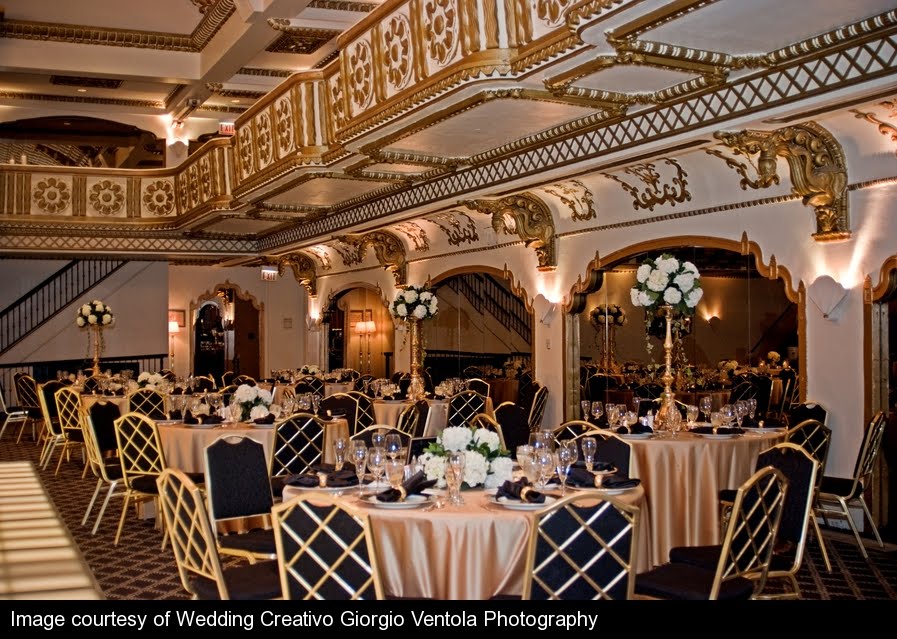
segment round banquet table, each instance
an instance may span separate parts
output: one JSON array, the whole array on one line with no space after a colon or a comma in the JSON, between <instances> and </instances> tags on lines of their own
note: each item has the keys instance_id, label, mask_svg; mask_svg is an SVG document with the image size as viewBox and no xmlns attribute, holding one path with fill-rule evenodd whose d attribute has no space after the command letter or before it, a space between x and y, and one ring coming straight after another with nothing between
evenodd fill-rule
<instances>
[{"instance_id":1,"label":"round banquet table","mask_svg":"<svg viewBox=\"0 0 897 639\"><path fill-rule=\"evenodd\" d=\"M204 458L204 448L222 436L247 436L261 443L264 447L266 459L270 459L275 435L275 425L263 426L243 423L218 425L214 427L203 427L186 425L181 422L173 423L157 423L167 466L189 472L204 472L205 463ZM344 419L335 419L326 423L325 432L324 461L332 464L334 460L332 441L339 435L348 437L348 422Z\"/></svg>"},{"instance_id":2,"label":"round banquet table","mask_svg":"<svg viewBox=\"0 0 897 639\"><path fill-rule=\"evenodd\" d=\"M522 595L526 569L526 554L534 520L532 511L509 510L489 501L489 493L483 489L463 491L464 505L432 510L422 508L393 510L378 508L358 499L352 489L343 494L351 504L369 512L385 592L390 596L444 600L485 600L497 595ZM639 573L651 566L649 535L650 526L644 491L640 485L617 496L618 500L641 507L636 568ZM305 491L286 485L283 496L285 501Z\"/></svg>"},{"instance_id":3,"label":"round banquet table","mask_svg":"<svg viewBox=\"0 0 897 639\"><path fill-rule=\"evenodd\" d=\"M753 474L757 458L760 452L784 440L785 431L773 431L765 433L750 433L727 439L713 439L682 431L675 437L666 436L649 439L629 439L632 451L630 476L640 478L646 493L651 525L651 556L656 565L668 562L670 549L677 546L710 545L721 543L718 492L723 489L736 488Z\"/></svg>"}]
</instances>

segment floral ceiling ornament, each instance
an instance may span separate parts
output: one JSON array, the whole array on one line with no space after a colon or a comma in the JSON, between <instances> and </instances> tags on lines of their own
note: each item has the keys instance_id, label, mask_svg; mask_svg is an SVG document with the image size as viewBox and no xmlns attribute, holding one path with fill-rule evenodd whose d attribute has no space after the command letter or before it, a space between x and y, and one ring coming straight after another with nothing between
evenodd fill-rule
<instances>
[{"instance_id":1,"label":"floral ceiling ornament","mask_svg":"<svg viewBox=\"0 0 897 639\"><path fill-rule=\"evenodd\" d=\"M770 131L748 130L737 132L718 131L714 136L738 155L749 157L758 155L756 162L759 183L763 188L778 184L777 157L784 157L788 163L792 184L792 192L801 197L804 205L813 207L817 223L816 231L812 236L818 241L844 240L850 237L846 163L841 146L830 132L813 122Z\"/></svg>"},{"instance_id":2,"label":"floral ceiling ornament","mask_svg":"<svg viewBox=\"0 0 897 639\"><path fill-rule=\"evenodd\" d=\"M146 209L156 216L161 217L169 214L174 210L175 197L174 188L171 182L166 180L157 180L147 186L143 194L143 202Z\"/></svg>"},{"instance_id":3,"label":"floral ceiling ornament","mask_svg":"<svg viewBox=\"0 0 897 639\"><path fill-rule=\"evenodd\" d=\"M124 202L124 193L121 185L108 180L103 180L91 186L88 198L90 203L97 212L103 215L112 215L116 213L121 209Z\"/></svg>"},{"instance_id":4,"label":"floral ceiling ornament","mask_svg":"<svg viewBox=\"0 0 897 639\"><path fill-rule=\"evenodd\" d=\"M314 262L310 257L302 253L292 253L282 258L277 262L278 272L278 276L283 276L285 270L288 266L292 270L294 277L299 284L305 287L311 297L316 297L316 270Z\"/></svg>"},{"instance_id":5,"label":"floral ceiling ornament","mask_svg":"<svg viewBox=\"0 0 897 639\"><path fill-rule=\"evenodd\" d=\"M372 247L379 263L385 269L393 274L397 286L404 285L406 277L406 256L404 244L397 236L389 232L380 230L370 232L362 235L356 234L343 235L336 239L349 247L349 257L354 264L362 263L368 247ZM346 266L352 265L346 259L346 255L343 255Z\"/></svg>"},{"instance_id":6,"label":"floral ceiling ornament","mask_svg":"<svg viewBox=\"0 0 897 639\"><path fill-rule=\"evenodd\" d=\"M623 172L638 178L645 186L644 191L640 191L638 187L631 185L617 176L609 173L602 174L608 178L619 183L628 194L633 197L633 206L635 210L642 209L653 211L656 206L667 204L674 206L679 203L691 200L691 194L688 190L687 174L681 165L674 159L663 159L664 164L675 168L676 176L672 177L669 182L661 184L661 176L655 164L650 162L631 166Z\"/></svg>"},{"instance_id":7,"label":"floral ceiling ornament","mask_svg":"<svg viewBox=\"0 0 897 639\"><path fill-rule=\"evenodd\" d=\"M539 197L533 193L526 192L494 200L481 199L462 201L461 204L471 209L490 215L494 233L516 234L524 242L527 247L535 250L538 260L538 271L550 271L555 269L557 264L555 226L549 206Z\"/></svg>"},{"instance_id":8,"label":"floral ceiling ornament","mask_svg":"<svg viewBox=\"0 0 897 639\"><path fill-rule=\"evenodd\" d=\"M33 196L36 203L42 211L53 214L65 210L68 206L71 199L71 190L66 182L56 178L48 178L38 182Z\"/></svg>"}]
</instances>

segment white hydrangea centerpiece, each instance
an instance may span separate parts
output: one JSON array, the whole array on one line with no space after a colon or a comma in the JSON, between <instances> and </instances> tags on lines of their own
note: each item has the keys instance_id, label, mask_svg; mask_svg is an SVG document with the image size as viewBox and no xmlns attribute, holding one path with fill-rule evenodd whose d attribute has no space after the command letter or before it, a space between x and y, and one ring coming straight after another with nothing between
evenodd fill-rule
<instances>
[{"instance_id":1,"label":"white hydrangea centerpiece","mask_svg":"<svg viewBox=\"0 0 897 639\"><path fill-rule=\"evenodd\" d=\"M105 327L110 326L114 321L114 316L111 308L103 302L99 300L94 300L80 306L76 315L76 325L81 328L94 326Z\"/></svg>"},{"instance_id":2,"label":"white hydrangea centerpiece","mask_svg":"<svg viewBox=\"0 0 897 639\"><path fill-rule=\"evenodd\" d=\"M445 458L450 452L463 451L465 455L464 485L471 488L483 485L486 489L500 486L503 482L512 478L512 469L513 463L507 451L501 448L498 434L485 428L460 426L445 428L435 443L430 445L417 460L428 478L437 480L437 487L444 488L446 484L444 473Z\"/></svg>"},{"instance_id":3,"label":"white hydrangea centerpiece","mask_svg":"<svg viewBox=\"0 0 897 639\"><path fill-rule=\"evenodd\" d=\"M660 306L667 305L672 306L676 315L692 315L703 294L699 271L693 263L679 260L670 254L664 253L660 257L647 259L639 266L636 276L637 283L630 291L632 305L639 307L643 307L647 310L653 310Z\"/></svg>"},{"instance_id":4,"label":"white hydrangea centerpiece","mask_svg":"<svg viewBox=\"0 0 897 639\"><path fill-rule=\"evenodd\" d=\"M140 373L137 379L137 384L139 388L146 388L154 390L161 390L165 380L164 376L159 373L152 373L145 371Z\"/></svg>"},{"instance_id":5,"label":"white hydrangea centerpiece","mask_svg":"<svg viewBox=\"0 0 897 639\"><path fill-rule=\"evenodd\" d=\"M626 323L626 315L624 310L617 304L601 304L591 311L591 316L594 323L601 326L605 325L622 326Z\"/></svg>"},{"instance_id":6,"label":"white hydrangea centerpiece","mask_svg":"<svg viewBox=\"0 0 897 639\"><path fill-rule=\"evenodd\" d=\"M404 289L398 292L390 307L390 313L401 320L406 321L411 318L422 320L434 317L438 311L438 300L434 292L422 286L410 285Z\"/></svg>"},{"instance_id":7,"label":"white hydrangea centerpiece","mask_svg":"<svg viewBox=\"0 0 897 639\"><path fill-rule=\"evenodd\" d=\"M241 417L242 421L248 421L266 417L270 413L270 409L273 399L271 392L265 389L245 384L242 384L235 390L231 401L241 407Z\"/></svg>"}]
</instances>

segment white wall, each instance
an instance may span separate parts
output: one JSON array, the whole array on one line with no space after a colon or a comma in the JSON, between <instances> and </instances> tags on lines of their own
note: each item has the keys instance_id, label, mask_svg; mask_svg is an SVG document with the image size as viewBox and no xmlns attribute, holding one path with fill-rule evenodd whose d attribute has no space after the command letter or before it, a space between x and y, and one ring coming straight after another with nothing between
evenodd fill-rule
<instances>
[{"instance_id":1,"label":"white wall","mask_svg":"<svg viewBox=\"0 0 897 639\"><path fill-rule=\"evenodd\" d=\"M0 261L0 308L5 308L30 290L35 286L67 264L70 260L33 260L5 259Z\"/></svg>"}]
</instances>

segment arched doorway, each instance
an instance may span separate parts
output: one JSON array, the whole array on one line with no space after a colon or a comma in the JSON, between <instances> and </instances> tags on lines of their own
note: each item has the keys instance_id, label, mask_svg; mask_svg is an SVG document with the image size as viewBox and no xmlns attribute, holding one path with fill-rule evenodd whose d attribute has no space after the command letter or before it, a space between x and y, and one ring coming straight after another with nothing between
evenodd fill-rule
<instances>
[{"instance_id":1,"label":"arched doorway","mask_svg":"<svg viewBox=\"0 0 897 639\"><path fill-rule=\"evenodd\" d=\"M394 323L378 291L362 286L356 286L335 294L324 314L324 321L328 327L328 362L324 365L331 370L342 368L353 369L364 375L372 375L376 378L389 377L394 365Z\"/></svg>"},{"instance_id":2,"label":"arched doorway","mask_svg":"<svg viewBox=\"0 0 897 639\"><path fill-rule=\"evenodd\" d=\"M625 387L652 380L660 384L664 358L662 340L642 308L632 305L630 290L636 282L637 270L644 260L668 253L695 264L700 272L704 294L691 319L683 324L683 330L674 350L673 368L677 376L676 384L693 388L702 386L725 374L725 368L735 365L740 373L768 366L770 353L776 354L797 372L798 380L788 397L776 396L777 389L784 394L787 390L780 384L773 389L770 406L781 400L781 404L803 398L806 386L806 374L801 337L804 333L804 288L793 289L787 269L762 263L760 249L745 238L740 242L701 237L662 239L635 245L594 261L585 282L571 297L567 327L570 346L567 351L566 419L581 419L579 400L584 398L588 378L609 364L617 382ZM612 318L618 309L625 317L625 324L613 326Z\"/></svg>"}]
</instances>

